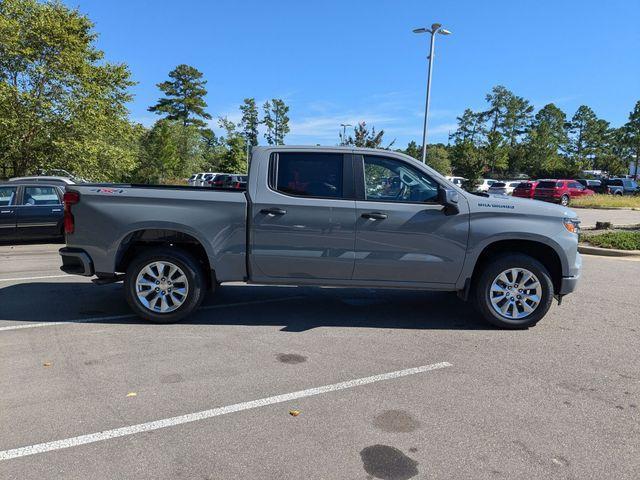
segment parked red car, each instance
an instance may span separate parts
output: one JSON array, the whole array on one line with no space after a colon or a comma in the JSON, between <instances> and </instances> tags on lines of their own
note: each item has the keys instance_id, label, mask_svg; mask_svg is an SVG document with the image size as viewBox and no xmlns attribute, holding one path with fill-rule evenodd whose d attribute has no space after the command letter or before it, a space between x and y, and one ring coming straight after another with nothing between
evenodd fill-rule
<instances>
[{"instance_id":1,"label":"parked red car","mask_svg":"<svg viewBox=\"0 0 640 480\"><path fill-rule=\"evenodd\" d=\"M572 198L588 195L592 195L596 192L585 187L575 180L558 179L560 180L552 179L554 180L540 180L535 189L533 198L539 200L558 203L564 206L568 205Z\"/></svg>"},{"instance_id":2,"label":"parked red car","mask_svg":"<svg viewBox=\"0 0 640 480\"><path fill-rule=\"evenodd\" d=\"M513 191L512 196L523 198L534 198L534 194L538 181L524 181L517 185Z\"/></svg>"}]
</instances>

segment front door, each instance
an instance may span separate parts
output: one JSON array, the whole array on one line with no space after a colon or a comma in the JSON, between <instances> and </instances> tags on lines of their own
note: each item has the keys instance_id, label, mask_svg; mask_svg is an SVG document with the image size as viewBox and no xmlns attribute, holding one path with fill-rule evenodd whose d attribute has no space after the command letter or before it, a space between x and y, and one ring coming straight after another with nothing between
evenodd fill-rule
<instances>
[{"instance_id":1,"label":"front door","mask_svg":"<svg viewBox=\"0 0 640 480\"><path fill-rule=\"evenodd\" d=\"M356 242L356 256L353 280L389 282L401 285L414 284L454 284L462 269L465 257L469 228L468 207L462 196L460 202L460 213L446 216L444 208L438 201L439 184L424 171L398 158L373 155L355 156L356 185L363 181L363 187L358 188Z\"/></svg>"},{"instance_id":2,"label":"front door","mask_svg":"<svg viewBox=\"0 0 640 480\"><path fill-rule=\"evenodd\" d=\"M61 222L63 215L63 207L60 196L59 190L54 186L23 186L22 201L17 211L17 224L18 234L21 238L36 237L54 237L61 234Z\"/></svg>"},{"instance_id":3,"label":"front door","mask_svg":"<svg viewBox=\"0 0 640 480\"><path fill-rule=\"evenodd\" d=\"M17 186L0 186L0 242L4 239L8 239L14 236L16 232L17 216L15 202L16 204Z\"/></svg>"},{"instance_id":4,"label":"front door","mask_svg":"<svg viewBox=\"0 0 640 480\"><path fill-rule=\"evenodd\" d=\"M342 153L304 152L285 151L272 154L269 164L269 172L258 172L258 177L264 184L259 186L250 211L251 219L250 260L252 278L257 281L276 281L287 278L314 283L322 279L339 281L350 280L353 272L355 232L355 203L353 189L353 177L350 156Z\"/></svg>"}]
</instances>

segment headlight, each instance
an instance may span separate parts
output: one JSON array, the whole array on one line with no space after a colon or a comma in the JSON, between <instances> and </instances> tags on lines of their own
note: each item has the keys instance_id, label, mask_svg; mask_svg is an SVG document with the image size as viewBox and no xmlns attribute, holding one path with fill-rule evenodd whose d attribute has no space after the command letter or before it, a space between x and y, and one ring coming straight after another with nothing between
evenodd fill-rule
<instances>
[{"instance_id":1,"label":"headlight","mask_svg":"<svg viewBox=\"0 0 640 480\"><path fill-rule=\"evenodd\" d=\"M563 218L563 223L566 229L570 232L575 234L579 234L580 232L580 221L574 218Z\"/></svg>"}]
</instances>

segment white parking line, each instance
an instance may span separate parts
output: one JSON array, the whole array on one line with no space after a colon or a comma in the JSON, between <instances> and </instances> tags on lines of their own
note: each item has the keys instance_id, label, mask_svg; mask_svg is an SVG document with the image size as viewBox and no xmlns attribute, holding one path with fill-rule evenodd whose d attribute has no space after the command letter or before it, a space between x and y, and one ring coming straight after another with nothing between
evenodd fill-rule
<instances>
[{"instance_id":1,"label":"white parking line","mask_svg":"<svg viewBox=\"0 0 640 480\"><path fill-rule=\"evenodd\" d=\"M67 274L62 274L64 275L60 275L38 276L28 277L8 278L4 278L0 279L0 282L21 281L32 280L46 279L53 278L64 278L62 277L75 278Z\"/></svg>"},{"instance_id":2,"label":"white parking line","mask_svg":"<svg viewBox=\"0 0 640 480\"><path fill-rule=\"evenodd\" d=\"M82 323L91 323L115 320L120 320L130 318L135 318L136 314L126 314L124 315L108 316L69 320L63 321L47 322L13 325L0 327L0 331L6 331L62 325ZM198 310L208 310L231 307L237 307L249 305L271 303L304 298L304 296L293 296L281 298L269 299L241 302L203 306Z\"/></svg>"},{"instance_id":3,"label":"white parking line","mask_svg":"<svg viewBox=\"0 0 640 480\"><path fill-rule=\"evenodd\" d=\"M439 363L411 368L308 389L212 409L114 429L50 442L27 446L9 450L0 451L0 461L53 451L106 440L198 421L227 414L266 406L336 391L347 389L378 382L426 372L451 366L447 361Z\"/></svg>"}]
</instances>

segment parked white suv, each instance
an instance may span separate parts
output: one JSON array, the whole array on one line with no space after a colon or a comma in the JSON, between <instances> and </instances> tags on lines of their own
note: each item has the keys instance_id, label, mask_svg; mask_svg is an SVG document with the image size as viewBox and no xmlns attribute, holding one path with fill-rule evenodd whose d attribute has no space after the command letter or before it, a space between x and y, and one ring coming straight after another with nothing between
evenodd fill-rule
<instances>
[{"instance_id":1,"label":"parked white suv","mask_svg":"<svg viewBox=\"0 0 640 480\"><path fill-rule=\"evenodd\" d=\"M487 191L490 194L495 194L512 195L515 188L522 182L520 181L515 181L509 180L507 181L496 182L491 185Z\"/></svg>"},{"instance_id":2,"label":"parked white suv","mask_svg":"<svg viewBox=\"0 0 640 480\"><path fill-rule=\"evenodd\" d=\"M480 179L481 183L480 182L477 188L478 191L487 192L492 185L497 182L497 180L489 179Z\"/></svg>"}]
</instances>

